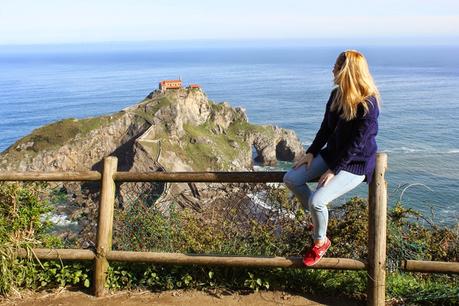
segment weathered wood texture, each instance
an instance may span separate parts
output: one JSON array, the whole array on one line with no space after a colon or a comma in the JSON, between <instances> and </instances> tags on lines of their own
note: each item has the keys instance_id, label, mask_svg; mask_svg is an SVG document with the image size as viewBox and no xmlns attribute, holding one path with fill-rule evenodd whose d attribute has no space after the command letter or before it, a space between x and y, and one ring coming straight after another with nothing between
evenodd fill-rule
<instances>
[{"instance_id":1,"label":"weathered wood texture","mask_svg":"<svg viewBox=\"0 0 459 306\"><path fill-rule=\"evenodd\" d=\"M50 172L46 173L42 172L0 172L0 181L101 181L101 174L96 171L84 171L82 172Z\"/></svg>"},{"instance_id":2,"label":"weathered wood texture","mask_svg":"<svg viewBox=\"0 0 459 306\"><path fill-rule=\"evenodd\" d=\"M447 262L431 261L409 260L403 260L401 264L401 269L407 271L414 272L437 273L444 273L459 274L459 262Z\"/></svg>"},{"instance_id":3,"label":"weathered wood texture","mask_svg":"<svg viewBox=\"0 0 459 306\"><path fill-rule=\"evenodd\" d=\"M52 260L56 259L67 260L95 260L95 254L92 250L74 249L50 249L38 248L36 249L29 249L31 250L23 249L18 249L17 253L19 257L24 258L37 258L41 260Z\"/></svg>"},{"instance_id":4,"label":"weathered wood texture","mask_svg":"<svg viewBox=\"0 0 459 306\"><path fill-rule=\"evenodd\" d=\"M110 261L131 262L143 262L163 264L218 266L264 267L297 268L305 268L302 262L302 258L298 256L284 257L275 256L269 257L226 256L221 256L201 254L193 254L150 252L116 251L108 251L105 258ZM19 257L35 257L39 259L50 260L58 259L65 260L94 260L97 256L92 250L70 249L33 249L29 250L21 249L17 252ZM319 263L309 268L314 269L362 270L368 268L364 262L356 260L344 258L323 258Z\"/></svg>"},{"instance_id":5,"label":"weathered wood texture","mask_svg":"<svg viewBox=\"0 0 459 306\"><path fill-rule=\"evenodd\" d=\"M243 171L239 172L150 172L146 173L136 172L117 172L114 177L115 181L132 182L145 182L152 181L175 182L203 182L252 183L283 182L284 171L272 171L268 172L256 171ZM317 178L311 182L318 182Z\"/></svg>"},{"instance_id":6,"label":"weathered wood texture","mask_svg":"<svg viewBox=\"0 0 459 306\"><path fill-rule=\"evenodd\" d=\"M383 153L378 153L376 159L376 165L372 182L369 187L369 197L368 201L369 205L368 255L368 284L367 288L368 294L368 305L374 306L377 305L385 305L385 278L386 256L386 233L387 211L387 183L385 180L385 173L387 166L387 154Z\"/></svg>"},{"instance_id":7,"label":"weathered wood texture","mask_svg":"<svg viewBox=\"0 0 459 306\"><path fill-rule=\"evenodd\" d=\"M97 297L105 295L105 284L108 267L107 254L111 249L112 245L112 238L113 218L115 195L115 183L113 179L113 175L117 169L117 158L111 156L105 158L103 167L101 192L100 199L98 225L96 243L96 252L93 288L94 292Z\"/></svg>"},{"instance_id":8,"label":"weathered wood texture","mask_svg":"<svg viewBox=\"0 0 459 306\"><path fill-rule=\"evenodd\" d=\"M112 251L107 254L107 258L111 261L134 262L147 262L161 264L207 265L233 266L254 267L272 267L295 268L305 268L302 262L302 258L297 256L289 257L257 257L235 256L224 256L206 255L192 254L172 253L150 252L113 251ZM359 270L366 269L366 263L357 260L342 258L324 258L311 268L318 269L334 269Z\"/></svg>"}]
</instances>

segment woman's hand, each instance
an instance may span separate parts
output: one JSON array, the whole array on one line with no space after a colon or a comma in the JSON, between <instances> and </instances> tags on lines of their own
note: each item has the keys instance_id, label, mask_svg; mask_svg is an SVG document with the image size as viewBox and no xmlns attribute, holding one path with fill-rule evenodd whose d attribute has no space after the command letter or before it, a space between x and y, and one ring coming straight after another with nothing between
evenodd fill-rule
<instances>
[{"instance_id":1,"label":"woman's hand","mask_svg":"<svg viewBox=\"0 0 459 306\"><path fill-rule=\"evenodd\" d=\"M318 182L318 184L317 188L319 188L326 185L335 175L330 169L323 173Z\"/></svg>"},{"instance_id":2,"label":"woman's hand","mask_svg":"<svg viewBox=\"0 0 459 306\"><path fill-rule=\"evenodd\" d=\"M309 169L309 167L314 157L312 153L307 153L305 154L304 154L294 163L292 168L295 169L299 167L303 164L306 164Z\"/></svg>"}]
</instances>

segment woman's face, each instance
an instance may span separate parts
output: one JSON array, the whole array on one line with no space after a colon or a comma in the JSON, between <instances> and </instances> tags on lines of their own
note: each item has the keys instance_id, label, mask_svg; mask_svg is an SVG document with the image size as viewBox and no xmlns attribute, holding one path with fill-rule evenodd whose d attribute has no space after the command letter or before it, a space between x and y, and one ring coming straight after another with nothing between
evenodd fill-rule
<instances>
[{"instance_id":1,"label":"woman's face","mask_svg":"<svg viewBox=\"0 0 459 306\"><path fill-rule=\"evenodd\" d=\"M336 61L332 70L332 72L335 78L341 69L343 64L344 64L345 59L345 55L344 54L340 54L336 60Z\"/></svg>"},{"instance_id":2,"label":"woman's face","mask_svg":"<svg viewBox=\"0 0 459 306\"><path fill-rule=\"evenodd\" d=\"M336 79L336 77L340 69L340 67L338 67L337 63L335 63L333 68L332 71L333 74Z\"/></svg>"}]
</instances>

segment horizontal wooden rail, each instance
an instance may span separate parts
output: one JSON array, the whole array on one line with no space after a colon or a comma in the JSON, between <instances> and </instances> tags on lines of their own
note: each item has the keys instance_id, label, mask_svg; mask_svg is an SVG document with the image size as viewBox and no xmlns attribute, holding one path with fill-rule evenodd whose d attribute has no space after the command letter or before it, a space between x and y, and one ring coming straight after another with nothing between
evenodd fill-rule
<instances>
[{"instance_id":1,"label":"horizontal wooden rail","mask_svg":"<svg viewBox=\"0 0 459 306\"><path fill-rule=\"evenodd\" d=\"M164 182L216 182L239 183L255 183L278 182L282 182L285 171L274 171L270 172L258 171L242 171L240 172L144 172L146 173L139 172L135 173L133 172L116 172L114 175L114 181L133 182L161 181Z\"/></svg>"},{"instance_id":2,"label":"horizontal wooden rail","mask_svg":"<svg viewBox=\"0 0 459 306\"><path fill-rule=\"evenodd\" d=\"M112 261L133 262L147 262L161 264L167 264L206 265L236 266L251 267L271 267L294 268L305 268L301 257L297 256L285 257L259 257L237 256L223 256L175 253L149 252L111 251L107 253L107 258ZM309 268L320 269L360 270L366 269L366 263L357 260L342 258L323 258L320 262Z\"/></svg>"},{"instance_id":3,"label":"horizontal wooden rail","mask_svg":"<svg viewBox=\"0 0 459 306\"><path fill-rule=\"evenodd\" d=\"M151 181L170 182L210 182L233 183L254 183L283 182L283 177L286 171L272 171L268 172L262 171L241 171L239 172L114 172L113 177L114 181L127 182L147 182ZM69 172L50 172L46 173L29 171L31 172L14 172L0 173L0 181L100 181L102 177L101 173L97 171ZM309 182L317 182L319 178L315 178Z\"/></svg>"},{"instance_id":4,"label":"horizontal wooden rail","mask_svg":"<svg viewBox=\"0 0 459 306\"><path fill-rule=\"evenodd\" d=\"M145 262L167 264L185 264L208 265L242 266L265 267L274 267L297 268L302 267L301 258L297 256L287 257L255 257L233 256L191 255L178 253L146 252L114 251L109 251L106 258L111 261L138 262ZM62 259L63 260L94 260L95 254L92 250L74 249L33 249L29 250L23 249L18 249L18 256L23 257L32 256L44 260ZM401 270L412 272L441 273L448 273L459 274L459 262L445 262L431 261L409 260L402 260L400 266ZM366 268L366 263L357 260L342 258L323 258L314 268L331 269L360 270Z\"/></svg>"},{"instance_id":5,"label":"horizontal wooden rail","mask_svg":"<svg viewBox=\"0 0 459 306\"><path fill-rule=\"evenodd\" d=\"M102 176L100 172L94 171L87 171L83 172L50 172L46 173L42 172L0 172L0 181L100 181Z\"/></svg>"},{"instance_id":6,"label":"horizontal wooden rail","mask_svg":"<svg viewBox=\"0 0 459 306\"><path fill-rule=\"evenodd\" d=\"M92 250L82 249L50 249L38 248L36 249L29 249L31 250L23 249L18 249L18 256L23 258L31 256L39 259L46 260L62 259L63 260L95 260L95 254Z\"/></svg>"},{"instance_id":7,"label":"horizontal wooden rail","mask_svg":"<svg viewBox=\"0 0 459 306\"><path fill-rule=\"evenodd\" d=\"M109 251L106 255L107 260L111 261L132 262L143 262L160 264L197 265L212 266L210 265L229 266L256 267L306 268L302 262L302 258L298 256L284 257L275 256L271 257L226 256L197 254L191 254L156 252ZM92 250L70 249L33 249L29 250L23 249L18 249L18 256L23 257L32 256L44 260L94 260L96 256ZM367 269L366 264L362 261L344 258L324 258L311 268L318 269L360 270Z\"/></svg>"},{"instance_id":8,"label":"horizontal wooden rail","mask_svg":"<svg viewBox=\"0 0 459 306\"><path fill-rule=\"evenodd\" d=\"M414 272L438 273L446 273L459 274L459 262L448 262L430 261L408 260L402 260L401 265L401 269L405 271Z\"/></svg>"}]
</instances>

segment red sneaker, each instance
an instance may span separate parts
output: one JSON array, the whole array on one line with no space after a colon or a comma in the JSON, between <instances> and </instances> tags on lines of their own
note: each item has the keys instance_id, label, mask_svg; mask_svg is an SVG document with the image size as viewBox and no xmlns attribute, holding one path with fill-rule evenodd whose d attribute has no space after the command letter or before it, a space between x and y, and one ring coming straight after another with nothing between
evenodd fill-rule
<instances>
[{"instance_id":1,"label":"red sneaker","mask_svg":"<svg viewBox=\"0 0 459 306\"><path fill-rule=\"evenodd\" d=\"M308 266L312 266L318 262L320 261L320 260L326 252L331 245L331 242L327 237L325 242L322 246L318 247L314 245L311 250L307 252L303 259L303 261L304 265Z\"/></svg>"}]
</instances>

